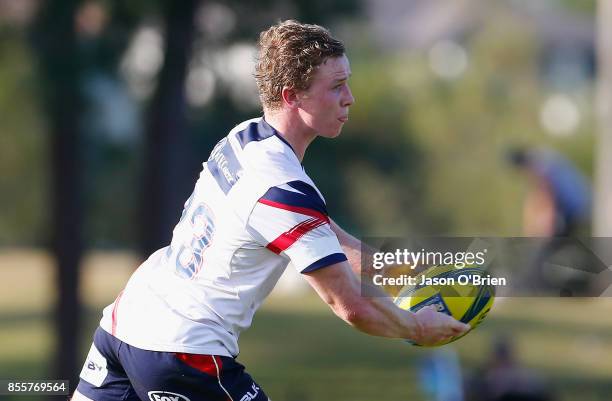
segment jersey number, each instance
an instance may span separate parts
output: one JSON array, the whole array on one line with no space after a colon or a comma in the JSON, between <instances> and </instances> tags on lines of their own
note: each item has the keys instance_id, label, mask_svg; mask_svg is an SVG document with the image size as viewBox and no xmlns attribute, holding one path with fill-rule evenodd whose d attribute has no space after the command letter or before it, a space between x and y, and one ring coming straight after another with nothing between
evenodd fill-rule
<instances>
[{"instance_id":1,"label":"jersey number","mask_svg":"<svg viewBox=\"0 0 612 401\"><path fill-rule=\"evenodd\" d=\"M209 247L212 242L215 229L214 222L214 215L208 206L202 203L196 206L190 214L188 221L185 221L193 199L193 195L188 201L182 214L180 224L190 224L190 231L193 235L190 243L184 243L177 249L176 256L176 274L185 279L193 279L200 271L204 263L204 251Z\"/></svg>"}]
</instances>

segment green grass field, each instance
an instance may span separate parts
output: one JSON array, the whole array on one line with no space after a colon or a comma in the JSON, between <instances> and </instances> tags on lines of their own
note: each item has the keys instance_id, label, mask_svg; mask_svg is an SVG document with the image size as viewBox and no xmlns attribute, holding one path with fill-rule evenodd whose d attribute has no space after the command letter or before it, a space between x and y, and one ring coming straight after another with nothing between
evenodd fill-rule
<instances>
[{"instance_id":1,"label":"green grass field","mask_svg":"<svg viewBox=\"0 0 612 401\"><path fill-rule=\"evenodd\" d=\"M295 296L273 294L256 316L253 327L242 336L240 360L274 401L311 401L387 401L428 400L421 388L418 371L422 360L431 354L430 350L412 347L400 341L375 338L354 331L334 315L311 291ZM453 346L460 358L464 374L469 375L481 368L490 352L492 342L503 335L514 339L520 362L543 377L554 390L557 400L610 401L612 395L612 299L526 299L498 299L485 323ZM50 258L43 251L0 251L0 282L2 286L0 297L0 378L46 378L54 341L50 327L49 312L55 297L52 287L53 270ZM112 301L138 263L134 256L126 253L98 253L87 256L84 264L82 294L86 302L86 317L80 346L84 357L103 306ZM26 401L29 397L21 396L12 399Z\"/></svg>"}]
</instances>

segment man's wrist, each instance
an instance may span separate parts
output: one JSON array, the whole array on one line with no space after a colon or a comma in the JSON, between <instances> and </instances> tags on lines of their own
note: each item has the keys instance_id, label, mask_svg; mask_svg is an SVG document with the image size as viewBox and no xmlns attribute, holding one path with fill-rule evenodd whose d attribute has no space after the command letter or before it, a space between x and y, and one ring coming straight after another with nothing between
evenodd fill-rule
<instances>
[{"instance_id":1,"label":"man's wrist","mask_svg":"<svg viewBox=\"0 0 612 401\"><path fill-rule=\"evenodd\" d=\"M406 337L404 337L405 339L416 340L422 337L424 329L416 314L412 312L405 312L408 321L407 328L408 328Z\"/></svg>"}]
</instances>

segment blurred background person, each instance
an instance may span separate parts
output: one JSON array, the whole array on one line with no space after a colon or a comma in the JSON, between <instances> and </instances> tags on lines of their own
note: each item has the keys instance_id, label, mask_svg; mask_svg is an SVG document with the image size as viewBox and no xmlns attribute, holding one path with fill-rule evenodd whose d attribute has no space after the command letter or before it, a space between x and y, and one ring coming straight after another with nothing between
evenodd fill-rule
<instances>
[{"instance_id":1,"label":"blurred background person","mask_svg":"<svg viewBox=\"0 0 612 401\"><path fill-rule=\"evenodd\" d=\"M591 190L589 181L570 160L553 149L535 148L517 148L509 151L508 158L511 164L526 174L529 182L529 188L523 204L523 235L527 237L539 237L529 244L535 246L533 255L523 276L524 287L533 289L538 293L544 291L565 296L583 295L588 293L591 286L591 279L581 271L593 272L597 267L592 264L591 253L586 251L577 241L576 237L587 232L590 225L591 207ZM567 267L561 269L556 266Z\"/></svg>"},{"instance_id":2,"label":"blurred background person","mask_svg":"<svg viewBox=\"0 0 612 401\"><path fill-rule=\"evenodd\" d=\"M476 373L468 387L467 400L474 401L550 401L554 399L550 391L538 373L521 365L517 359L513 343L506 337L501 337L493 343L493 348L488 360L484 364L481 370Z\"/></svg>"},{"instance_id":3,"label":"blurred background person","mask_svg":"<svg viewBox=\"0 0 612 401\"><path fill-rule=\"evenodd\" d=\"M571 236L583 231L590 223L591 205L591 189L588 180L567 158L550 149L538 148L516 148L509 151L508 157L511 164L525 173L529 181L529 187L523 208L523 232L524 236L548 237Z\"/></svg>"}]
</instances>

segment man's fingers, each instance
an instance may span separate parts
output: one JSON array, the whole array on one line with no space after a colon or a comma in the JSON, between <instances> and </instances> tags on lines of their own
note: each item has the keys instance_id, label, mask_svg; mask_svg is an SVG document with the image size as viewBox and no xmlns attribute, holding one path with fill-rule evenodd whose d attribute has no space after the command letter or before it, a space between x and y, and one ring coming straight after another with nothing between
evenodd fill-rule
<instances>
[{"instance_id":1,"label":"man's fingers","mask_svg":"<svg viewBox=\"0 0 612 401\"><path fill-rule=\"evenodd\" d=\"M452 327L453 331L457 334L463 334L467 332L471 329L471 326L467 324L466 324L456 321L456 325L455 323Z\"/></svg>"},{"instance_id":2,"label":"man's fingers","mask_svg":"<svg viewBox=\"0 0 612 401\"><path fill-rule=\"evenodd\" d=\"M453 333L453 336L460 335L466 333L470 330L471 330L471 326L467 324L465 324L451 317L450 324L449 324L451 332Z\"/></svg>"},{"instance_id":3,"label":"man's fingers","mask_svg":"<svg viewBox=\"0 0 612 401\"><path fill-rule=\"evenodd\" d=\"M469 331L471 328L471 326L467 324L461 322L457 320L453 317L440 312L438 312L445 316L449 316L447 318L449 322L449 325L452 330L457 333L463 333Z\"/></svg>"},{"instance_id":4,"label":"man's fingers","mask_svg":"<svg viewBox=\"0 0 612 401\"><path fill-rule=\"evenodd\" d=\"M448 315L442 312L438 312L437 308L432 304L421 309L416 313L422 318L425 325L425 332L423 336L418 343L425 345L435 345L439 343L448 341L455 337L461 336L471 330L471 326L463 323Z\"/></svg>"},{"instance_id":5,"label":"man's fingers","mask_svg":"<svg viewBox=\"0 0 612 401\"><path fill-rule=\"evenodd\" d=\"M423 307L417 311L416 310L416 314L421 315L426 313L431 310L432 310L433 305L428 305Z\"/></svg>"}]
</instances>

